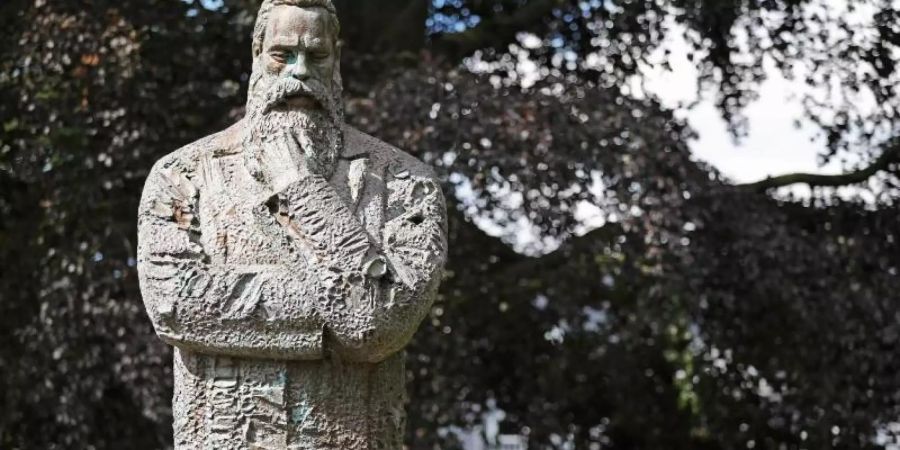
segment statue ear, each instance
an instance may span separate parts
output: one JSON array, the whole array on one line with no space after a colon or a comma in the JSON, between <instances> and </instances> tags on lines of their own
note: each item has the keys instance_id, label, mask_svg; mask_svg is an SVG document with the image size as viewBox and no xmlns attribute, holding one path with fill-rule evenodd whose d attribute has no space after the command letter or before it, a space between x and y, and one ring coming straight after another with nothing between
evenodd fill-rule
<instances>
[{"instance_id":1,"label":"statue ear","mask_svg":"<svg viewBox=\"0 0 900 450\"><path fill-rule=\"evenodd\" d=\"M343 43L342 41L338 41L335 46L334 57L333 75L332 82L335 88L340 89L343 87L341 69L341 60Z\"/></svg>"},{"instance_id":2,"label":"statue ear","mask_svg":"<svg viewBox=\"0 0 900 450\"><path fill-rule=\"evenodd\" d=\"M252 95L255 91L257 84L261 81L262 77L261 75L264 68L262 67L261 58L255 56L253 59L250 77L249 82L249 95Z\"/></svg>"}]
</instances>

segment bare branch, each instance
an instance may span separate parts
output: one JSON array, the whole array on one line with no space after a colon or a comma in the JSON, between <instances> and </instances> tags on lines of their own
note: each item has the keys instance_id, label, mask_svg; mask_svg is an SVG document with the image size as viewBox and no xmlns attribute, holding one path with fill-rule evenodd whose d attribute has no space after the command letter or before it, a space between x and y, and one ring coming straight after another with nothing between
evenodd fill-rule
<instances>
[{"instance_id":1,"label":"bare branch","mask_svg":"<svg viewBox=\"0 0 900 450\"><path fill-rule=\"evenodd\" d=\"M842 174L828 175L805 173L793 173L769 178L756 182L738 185L742 189L764 192L768 190L798 184L806 184L812 187L838 187L862 183L881 171L889 170L892 164L900 162L900 143L894 142L884 150L881 156L868 166L859 170Z\"/></svg>"}]
</instances>

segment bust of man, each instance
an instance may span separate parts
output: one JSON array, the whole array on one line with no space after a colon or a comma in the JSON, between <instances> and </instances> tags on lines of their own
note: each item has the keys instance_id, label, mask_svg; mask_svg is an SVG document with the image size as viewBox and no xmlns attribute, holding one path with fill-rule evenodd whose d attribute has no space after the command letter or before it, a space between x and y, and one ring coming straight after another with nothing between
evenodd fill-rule
<instances>
[{"instance_id":1,"label":"bust of man","mask_svg":"<svg viewBox=\"0 0 900 450\"><path fill-rule=\"evenodd\" d=\"M446 210L441 190L431 170L413 157L344 124L339 67L338 20L331 0L264 0L254 33L253 63L246 117L231 128L184 147L159 161L150 173L140 205L138 267L145 306L160 338L175 347L175 445L177 449L401 449L405 415L404 356L402 350L428 312L436 293L446 256Z\"/></svg>"}]
</instances>

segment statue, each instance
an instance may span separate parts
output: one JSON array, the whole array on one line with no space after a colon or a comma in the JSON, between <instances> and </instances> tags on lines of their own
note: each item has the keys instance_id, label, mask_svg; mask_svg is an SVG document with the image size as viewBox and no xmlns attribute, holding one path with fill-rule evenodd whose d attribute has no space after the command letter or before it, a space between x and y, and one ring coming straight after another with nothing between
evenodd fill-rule
<instances>
[{"instance_id":1,"label":"statue","mask_svg":"<svg viewBox=\"0 0 900 450\"><path fill-rule=\"evenodd\" d=\"M401 449L405 421L404 348L433 304L447 254L445 201L433 171L413 157L343 123L337 16L331 0L264 0L259 13L253 39L253 66L246 117L230 128L182 148L159 161L150 173L140 205L138 267L145 306L160 338L175 347L174 433L176 449Z\"/></svg>"}]
</instances>

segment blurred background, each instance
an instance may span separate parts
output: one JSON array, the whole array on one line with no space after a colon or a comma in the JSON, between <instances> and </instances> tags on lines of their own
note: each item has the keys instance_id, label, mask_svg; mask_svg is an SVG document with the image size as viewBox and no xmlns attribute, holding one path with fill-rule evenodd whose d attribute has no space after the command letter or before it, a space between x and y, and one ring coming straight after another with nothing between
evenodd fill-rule
<instances>
[{"instance_id":1,"label":"blurred background","mask_svg":"<svg viewBox=\"0 0 900 450\"><path fill-rule=\"evenodd\" d=\"M441 174L451 213L451 258L440 296L409 351L409 449L477 449L489 448L658 450L755 449L900 449L900 222L898 218L900 2L886 0L335 0L343 19L344 67L348 122L425 160ZM250 37L258 0L3 0L0 4L0 439L1 449L157 449L171 447L171 351L156 338L142 307L135 269L136 209L144 179L155 160L242 117L250 68Z\"/></svg>"}]
</instances>

